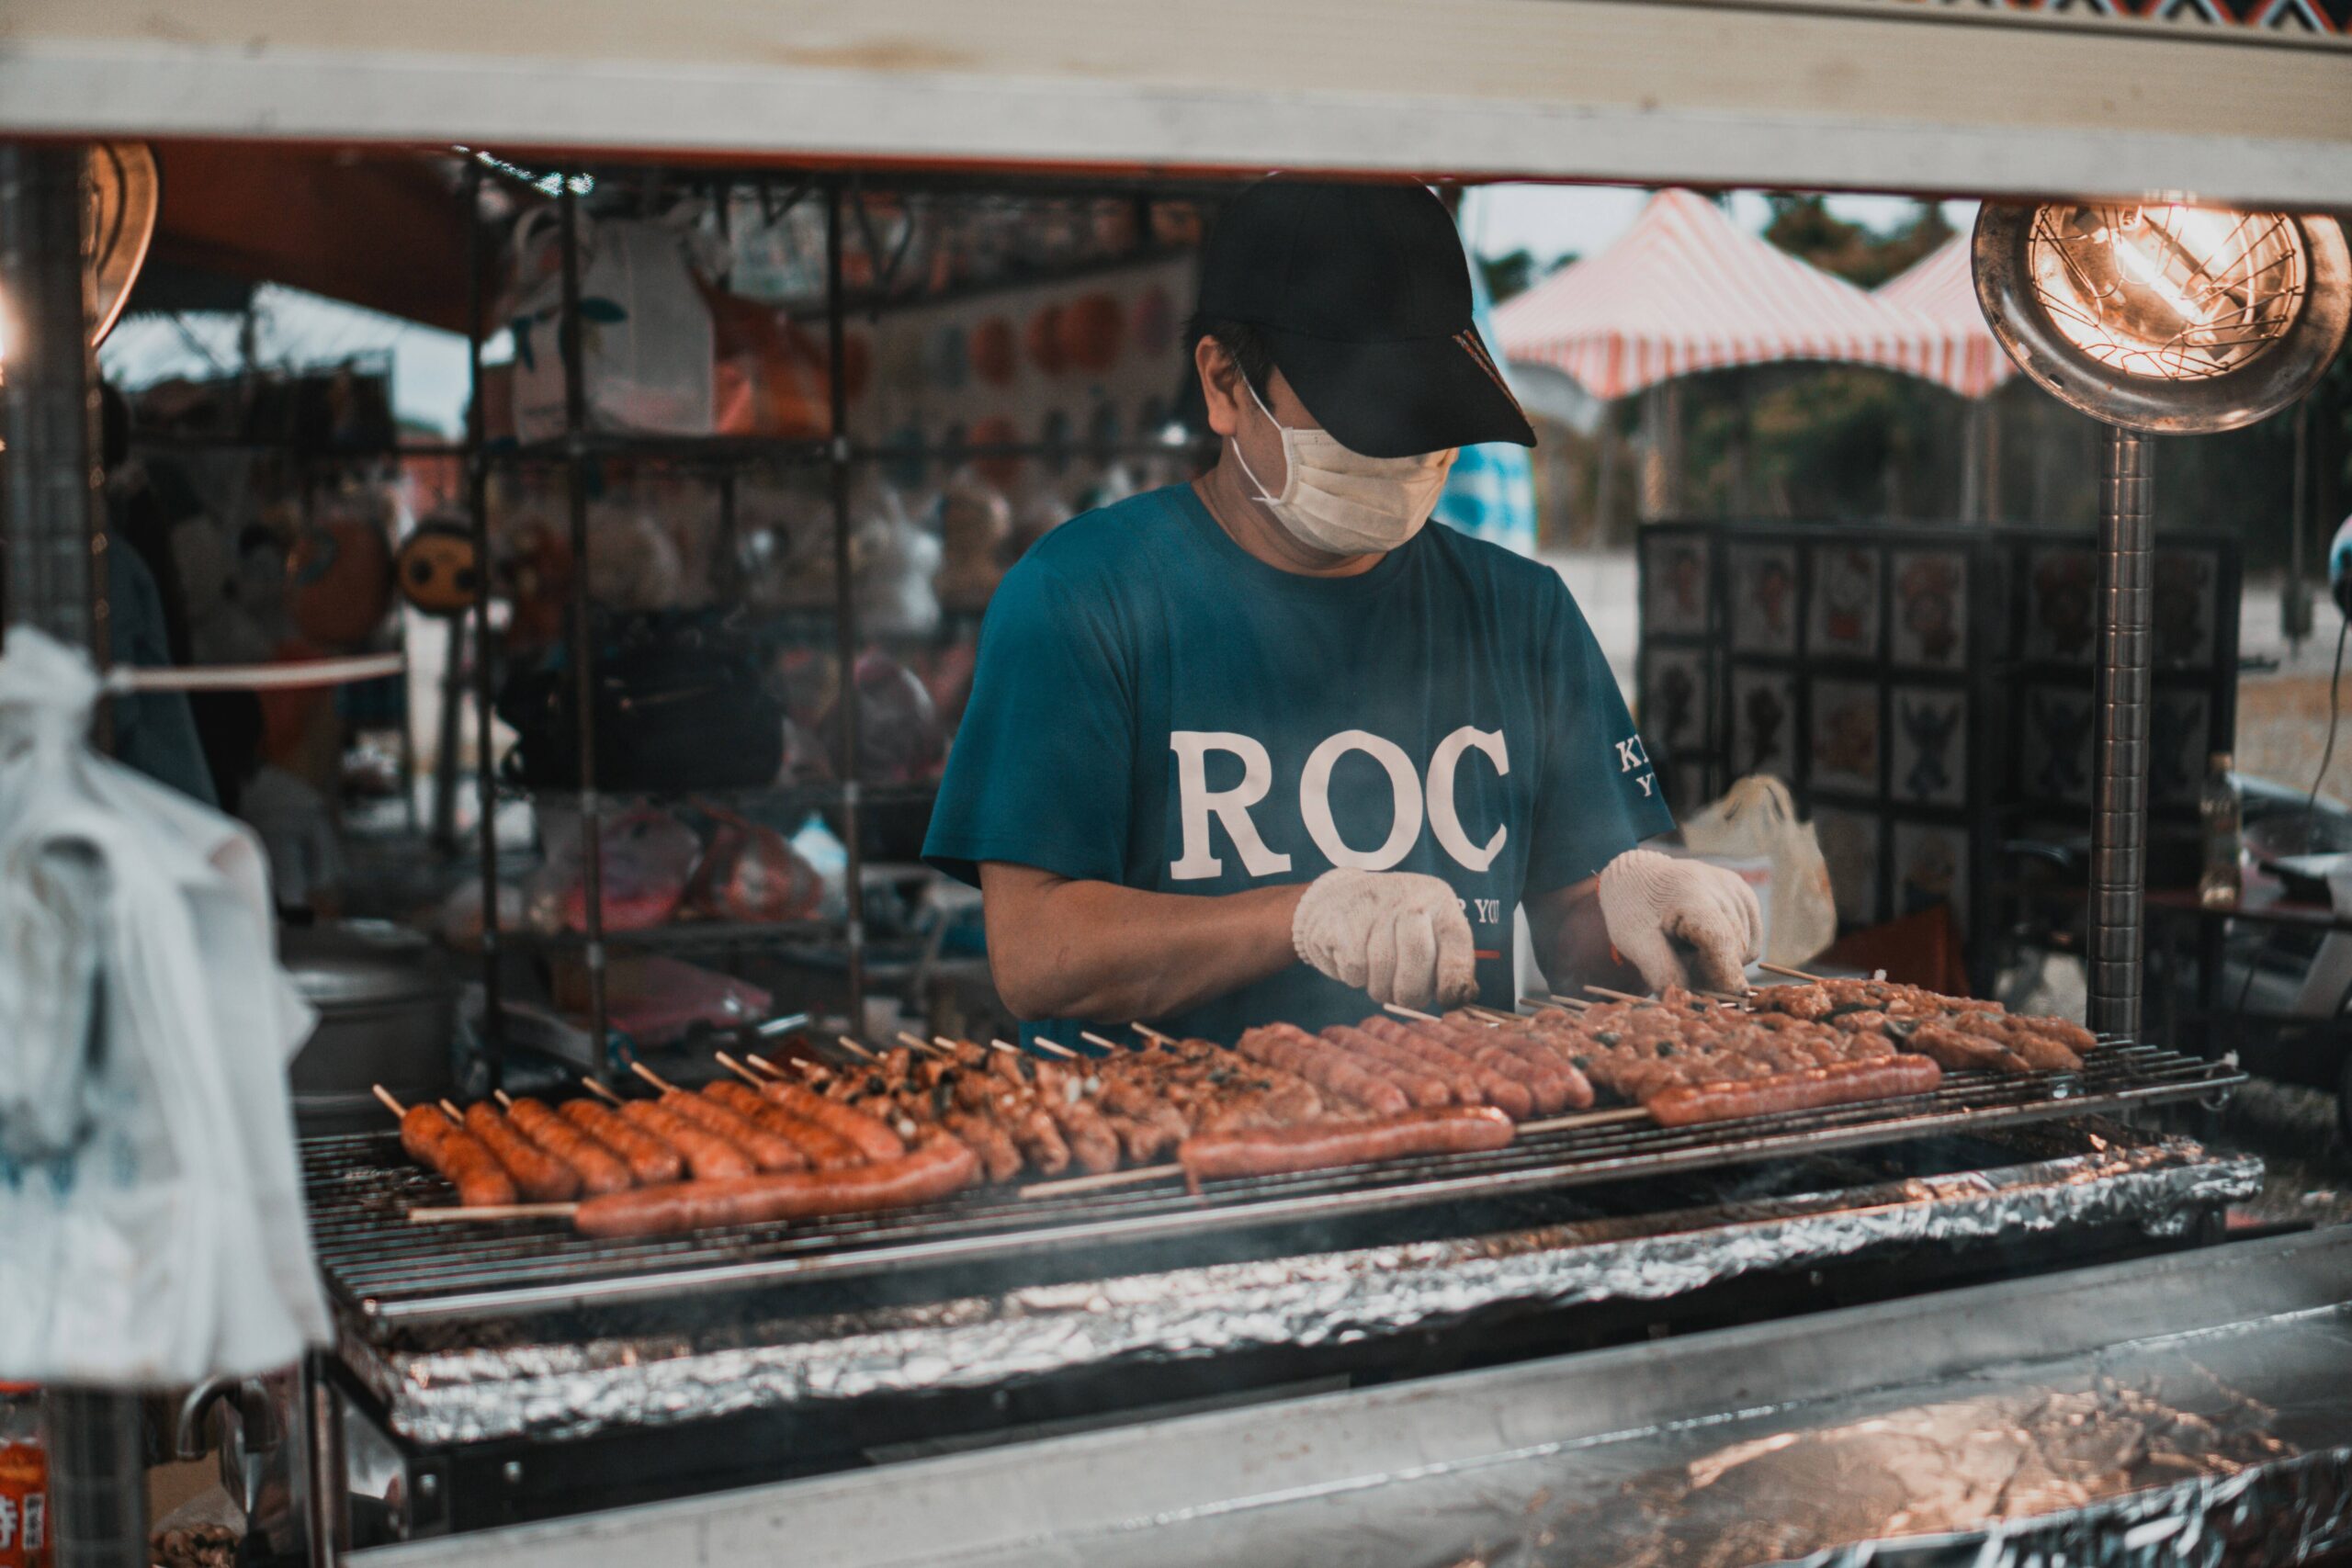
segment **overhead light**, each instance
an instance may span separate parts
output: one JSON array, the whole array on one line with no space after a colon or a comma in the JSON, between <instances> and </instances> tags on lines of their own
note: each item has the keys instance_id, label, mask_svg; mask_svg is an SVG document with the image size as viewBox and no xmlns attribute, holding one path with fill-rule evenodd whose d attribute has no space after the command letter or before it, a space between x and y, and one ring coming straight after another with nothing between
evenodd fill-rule
<instances>
[{"instance_id":1,"label":"overhead light","mask_svg":"<svg viewBox=\"0 0 2352 1568\"><path fill-rule=\"evenodd\" d=\"M2232 429L2253 422L2301 398L2334 357L2352 312L2352 276L2343 229L2332 220L2271 212L2245 212L2173 202L2111 204L2069 202L2030 207L1987 205L1980 212L1973 244L1979 301L1996 337L2027 375L2063 401L2107 422L2143 432L2189 433Z\"/></svg>"}]
</instances>

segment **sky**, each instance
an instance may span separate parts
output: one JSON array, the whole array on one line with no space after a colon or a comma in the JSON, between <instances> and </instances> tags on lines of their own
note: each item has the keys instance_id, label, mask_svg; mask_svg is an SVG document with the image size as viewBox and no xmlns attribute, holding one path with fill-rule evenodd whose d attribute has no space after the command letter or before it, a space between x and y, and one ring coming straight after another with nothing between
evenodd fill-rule
<instances>
[{"instance_id":1,"label":"sky","mask_svg":"<svg viewBox=\"0 0 2352 1568\"><path fill-rule=\"evenodd\" d=\"M1643 186L1505 185L1476 187L1465 196L1462 221L1465 245L1483 255L1500 256L1523 248L1545 265L1567 254L1589 255L1606 246L1630 227L1650 195ZM1834 215L1881 232L1907 221L1915 208L1909 197L1830 196L1826 204ZM1747 228L1760 231L1769 220L1769 207L1760 192L1742 191L1732 195L1732 216ZM1964 229L1974 220L1975 202L1944 202L1945 215L1955 228Z\"/></svg>"},{"instance_id":2,"label":"sky","mask_svg":"<svg viewBox=\"0 0 2352 1568\"><path fill-rule=\"evenodd\" d=\"M356 354L383 352L392 355L394 412L401 420L454 436L461 424L468 388L465 339L278 286L266 285L257 292L258 356L264 365L311 367L331 366ZM1566 254L1592 254L1631 226L1649 195L1640 186L1506 185L1476 187L1465 195L1462 217L1465 246L1489 257L1525 249L1545 265ZM133 389L173 377L205 378L232 372L237 362L237 319L227 315L191 315L181 319L134 317L122 321L100 350L107 376ZM1826 203L1835 215L1884 231L1908 220L1914 206L1907 197L1832 196ZM1736 221L1760 231L1770 215L1758 192L1736 192L1730 209ZM1946 202L1943 209L1956 229L1973 221L1974 202Z\"/></svg>"}]
</instances>

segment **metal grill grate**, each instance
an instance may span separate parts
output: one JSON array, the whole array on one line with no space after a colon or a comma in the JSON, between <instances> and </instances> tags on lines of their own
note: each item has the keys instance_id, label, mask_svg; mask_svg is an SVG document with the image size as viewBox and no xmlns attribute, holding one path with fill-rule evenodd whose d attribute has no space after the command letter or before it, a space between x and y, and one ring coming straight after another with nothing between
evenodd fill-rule
<instances>
[{"instance_id":1,"label":"metal grill grate","mask_svg":"<svg viewBox=\"0 0 2352 1568\"><path fill-rule=\"evenodd\" d=\"M832 1277L949 1262L1003 1259L1056 1249L1152 1241L1725 1167L1766 1157L1811 1154L2195 1099L2245 1081L2234 1068L2146 1046L2109 1045L2092 1053L2081 1073L2006 1077L1954 1072L1930 1095L1678 1129L1636 1122L1536 1133L1492 1153L1421 1157L1340 1171L1211 1183L1198 1201L1174 1181L1023 1201L1012 1188L980 1189L924 1210L620 1241L584 1239L557 1222L518 1221L462 1227L409 1224L409 1207L454 1201L448 1185L409 1163L390 1132L307 1139L301 1146L315 1248L330 1287L362 1314L386 1325L491 1317L637 1302L797 1278Z\"/></svg>"}]
</instances>

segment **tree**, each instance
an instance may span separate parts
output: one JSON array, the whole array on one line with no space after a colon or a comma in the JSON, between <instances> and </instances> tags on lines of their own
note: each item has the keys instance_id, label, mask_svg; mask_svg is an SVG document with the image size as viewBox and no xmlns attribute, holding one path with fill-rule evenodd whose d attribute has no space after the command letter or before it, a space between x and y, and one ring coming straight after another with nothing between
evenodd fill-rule
<instances>
[{"instance_id":1,"label":"tree","mask_svg":"<svg viewBox=\"0 0 2352 1568\"><path fill-rule=\"evenodd\" d=\"M1491 301L1497 305L1526 289L1538 278L1538 267L1534 256L1523 247L1498 256L1479 255L1477 259Z\"/></svg>"},{"instance_id":2,"label":"tree","mask_svg":"<svg viewBox=\"0 0 2352 1568\"><path fill-rule=\"evenodd\" d=\"M1768 197L1772 214L1763 236L1778 248L1868 289L1895 276L1941 245L1954 232L1935 202L1920 201L1910 220L1884 236L1834 216L1820 195L1775 194Z\"/></svg>"}]
</instances>

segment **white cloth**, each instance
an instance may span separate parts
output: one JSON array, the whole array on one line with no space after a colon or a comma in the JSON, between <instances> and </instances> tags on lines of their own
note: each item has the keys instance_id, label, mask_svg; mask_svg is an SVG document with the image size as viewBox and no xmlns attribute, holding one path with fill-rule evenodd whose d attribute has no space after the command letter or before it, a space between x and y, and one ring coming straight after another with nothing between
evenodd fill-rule
<instances>
[{"instance_id":1,"label":"white cloth","mask_svg":"<svg viewBox=\"0 0 2352 1568\"><path fill-rule=\"evenodd\" d=\"M1294 913L1293 942L1299 957L1328 976L1366 990L1376 1002L1412 1007L1464 1002L1476 996L1475 939L1452 886L1433 875L1342 868L1325 873L1311 883Z\"/></svg>"},{"instance_id":2,"label":"white cloth","mask_svg":"<svg viewBox=\"0 0 2352 1568\"><path fill-rule=\"evenodd\" d=\"M1599 897L1608 933L1620 956L1635 966L1654 991L1671 984L1734 991L1745 989L1745 966L1761 956L1762 915L1755 894L1738 875L1705 862L1674 857L1652 850L1637 849L1619 854L1600 874ZM1693 964L1687 969L1677 944L1690 948Z\"/></svg>"},{"instance_id":3,"label":"white cloth","mask_svg":"<svg viewBox=\"0 0 2352 1568\"><path fill-rule=\"evenodd\" d=\"M84 741L98 682L85 659L30 628L16 627L0 660L0 1377L117 1387L184 1385L213 1374L244 1375L284 1365L328 1337L329 1322L311 1258L294 1147L285 1067L315 1020L277 965L266 871L257 843L243 826L91 751Z\"/></svg>"}]
</instances>

